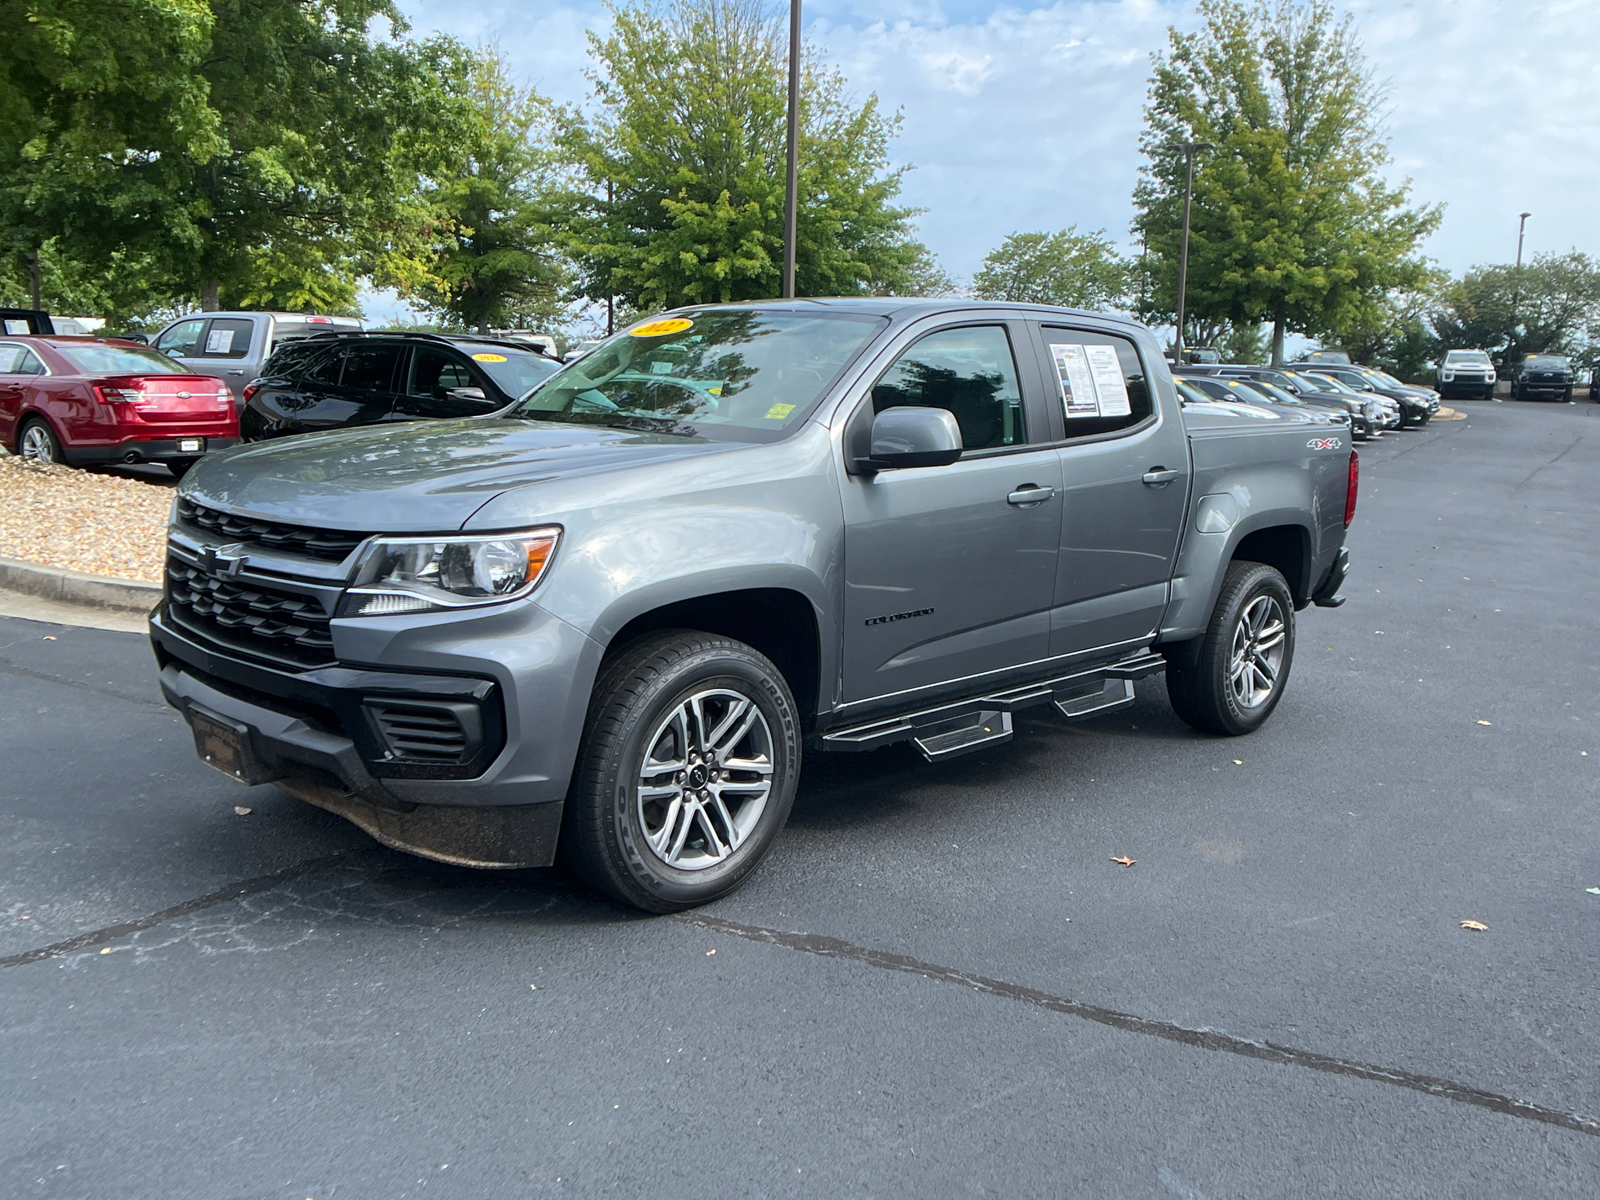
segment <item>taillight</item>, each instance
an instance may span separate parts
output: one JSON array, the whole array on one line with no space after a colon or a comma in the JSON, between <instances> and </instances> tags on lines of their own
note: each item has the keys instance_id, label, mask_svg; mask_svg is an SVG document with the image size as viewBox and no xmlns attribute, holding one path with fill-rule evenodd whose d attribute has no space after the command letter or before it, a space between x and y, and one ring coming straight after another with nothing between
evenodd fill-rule
<instances>
[{"instance_id":1,"label":"taillight","mask_svg":"<svg viewBox=\"0 0 1600 1200\"><path fill-rule=\"evenodd\" d=\"M1357 452L1352 450L1350 455L1348 471L1348 487L1344 518L1344 524L1347 528L1351 523L1356 512L1359 480L1359 460Z\"/></svg>"},{"instance_id":2,"label":"taillight","mask_svg":"<svg viewBox=\"0 0 1600 1200\"><path fill-rule=\"evenodd\" d=\"M259 382L253 381L246 385L242 393L242 402L248 404L251 399L261 386Z\"/></svg>"},{"instance_id":3,"label":"taillight","mask_svg":"<svg viewBox=\"0 0 1600 1200\"><path fill-rule=\"evenodd\" d=\"M97 398L104 403L142 403L145 399L144 393L136 388L122 388L94 385L93 390Z\"/></svg>"}]
</instances>

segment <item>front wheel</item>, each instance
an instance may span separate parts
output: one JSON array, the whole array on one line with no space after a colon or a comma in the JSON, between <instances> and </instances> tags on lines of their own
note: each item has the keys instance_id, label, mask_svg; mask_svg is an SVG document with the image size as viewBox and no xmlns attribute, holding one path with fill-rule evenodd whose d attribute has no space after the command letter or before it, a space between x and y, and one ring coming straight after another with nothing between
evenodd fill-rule
<instances>
[{"instance_id":1,"label":"front wheel","mask_svg":"<svg viewBox=\"0 0 1600 1200\"><path fill-rule=\"evenodd\" d=\"M762 861L790 812L802 761L798 710L786 680L771 661L748 645L720 636L686 630L653 635L627 648L601 670L563 817L562 854L591 885L625 903L655 913L679 911L709 902L737 889Z\"/></svg>"},{"instance_id":2,"label":"front wheel","mask_svg":"<svg viewBox=\"0 0 1600 1200\"><path fill-rule=\"evenodd\" d=\"M1266 722L1279 701L1291 670L1295 636L1293 599L1285 579L1273 566L1238 560L1229 566L1215 609L1204 634L1167 652L1166 677L1169 697L1178 716L1199 731L1232 736L1249 734Z\"/></svg>"}]
</instances>

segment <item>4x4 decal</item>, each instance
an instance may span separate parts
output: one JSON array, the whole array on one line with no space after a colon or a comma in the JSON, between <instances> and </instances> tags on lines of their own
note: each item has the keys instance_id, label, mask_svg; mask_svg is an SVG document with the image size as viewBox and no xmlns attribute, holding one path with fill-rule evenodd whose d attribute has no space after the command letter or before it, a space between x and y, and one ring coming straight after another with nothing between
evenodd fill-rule
<instances>
[{"instance_id":1,"label":"4x4 decal","mask_svg":"<svg viewBox=\"0 0 1600 1200\"><path fill-rule=\"evenodd\" d=\"M1337 438L1313 438L1307 442L1307 448L1314 450L1338 450L1342 444L1341 440Z\"/></svg>"}]
</instances>

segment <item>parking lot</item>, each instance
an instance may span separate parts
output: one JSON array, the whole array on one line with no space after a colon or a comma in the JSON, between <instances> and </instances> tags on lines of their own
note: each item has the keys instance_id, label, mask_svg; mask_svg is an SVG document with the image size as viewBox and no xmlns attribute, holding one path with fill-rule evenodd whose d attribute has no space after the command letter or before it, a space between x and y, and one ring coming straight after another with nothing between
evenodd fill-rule
<instances>
[{"instance_id":1,"label":"parking lot","mask_svg":"<svg viewBox=\"0 0 1600 1200\"><path fill-rule=\"evenodd\" d=\"M1461 403L1466 416L1365 446L1347 605L1302 613L1293 682L1271 723L1245 740L1202 738L1172 716L1159 676L1140 683L1134 709L1073 725L1029 712L1012 744L931 766L907 749L811 758L790 825L756 878L732 898L678 918L648 918L599 902L554 871L483 875L382 850L348 824L266 787L246 791L197 762L185 724L159 702L150 650L140 635L0 618L0 664L8 698L0 802L13 835L0 848L1 1073L0 1193L19 1196L336 1197L571 1195L1591 1196L1600 1173L1600 894L1600 711L1593 512L1600 501L1600 405Z\"/></svg>"}]
</instances>

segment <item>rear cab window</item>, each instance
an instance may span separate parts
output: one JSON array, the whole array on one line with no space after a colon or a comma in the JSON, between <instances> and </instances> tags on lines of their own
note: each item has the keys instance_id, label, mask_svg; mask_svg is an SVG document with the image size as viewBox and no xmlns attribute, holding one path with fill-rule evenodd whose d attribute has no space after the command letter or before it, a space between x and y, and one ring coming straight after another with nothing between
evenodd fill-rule
<instances>
[{"instance_id":1,"label":"rear cab window","mask_svg":"<svg viewBox=\"0 0 1600 1200\"><path fill-rule=\"evenodd\" d=\"M1054 395L1053 400L1064 422L1066 441L1121 432L1143 424L1153 416L1154 406L1149 379L1137 347L1130 338L1110 333L1043 324L1038 327L1046 356L1046 365Z\"/></svg>"},{"instance_id":2,"label":"rear cab window","mask_svg":"<svg viewBox=\"0 0 1600 1200\"><path fill-rule=\"evenodd\" d=\"M207 358L240 359L248 356L251 345L254 324L249 318L217 318L212 320L205 333L197 356Z\"/></svg>"}]
</instances>

